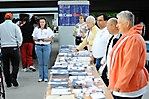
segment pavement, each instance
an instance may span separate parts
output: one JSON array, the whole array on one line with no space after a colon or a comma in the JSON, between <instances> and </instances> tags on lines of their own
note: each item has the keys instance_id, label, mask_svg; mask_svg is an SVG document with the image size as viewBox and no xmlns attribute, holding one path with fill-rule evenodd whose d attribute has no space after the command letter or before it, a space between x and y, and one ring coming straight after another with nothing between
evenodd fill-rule
<instances>
[{"instance_id":1,"label":"pavement","mask_svg":"<svg viewBox=\"0 0 149 99\"><path fill-rule=\"evenodd\" d=\"M12 87L10 88L6 88L5 86L6 97L5 99L44 99L44 98L46 91L48 85L47 82L38 82L38 74L39 76L38 72L39 72L38 68L37 59L34 59L35 66L37 71L35 72L27 71L29 72L21 72L21 63L20 66L20 70L18 75L18 79L20 86L17 88ZM56 35L55 40L52 44L52 49L51 58L49 62L50 65L49 68L52 66L53 66L55 60L57 56L58 50L58 35ZM149 84L147 87L147 91L143 97L143 99L149 99ZM0 99L4 99L3 98L0 98ZM4 84L6 87L5 83ZM50 73L50 69L49 70Z\"/></svg>"}]
</instances>

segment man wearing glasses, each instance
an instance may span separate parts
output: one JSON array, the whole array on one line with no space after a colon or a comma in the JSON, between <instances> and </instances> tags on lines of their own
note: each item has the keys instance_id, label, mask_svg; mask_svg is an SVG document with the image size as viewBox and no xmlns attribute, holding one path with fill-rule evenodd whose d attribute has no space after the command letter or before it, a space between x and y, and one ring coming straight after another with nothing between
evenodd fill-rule
<instances>
[{"instance_id":1,"label":"man wearing glasses","mask_svg":"<svg viewBox=\"0 0 149 99\"><path fill-rule=\"evenodd\" d=\"M101 65L100 63L102 58L103 58L104 54L105 54L106 46L108 40L111 36L111 34L109 34L109 33L106 26L107 26L107 22L108 18L104 13L101 13L97 18L97 25L99 26L100 30L97 34L95 38L94 39L93 45L92 48L92 57L90 61L91 64L95 63L94 62L94 57L96 60L96 67L97 71L98 71Z\"/></svg>"}]
</instances>

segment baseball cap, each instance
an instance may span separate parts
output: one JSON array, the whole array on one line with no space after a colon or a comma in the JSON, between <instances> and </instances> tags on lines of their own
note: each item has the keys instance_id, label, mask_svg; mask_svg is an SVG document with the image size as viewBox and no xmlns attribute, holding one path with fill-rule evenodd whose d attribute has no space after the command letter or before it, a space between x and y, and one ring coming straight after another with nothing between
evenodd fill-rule
<instances>
[{"instance_id":1,"label":"baseball cap","mask_svg":"<svg viewBox=\"0 0 149 99\"><path fill-rule=\"evenodd\" d=\"M6 13L5 15L5 19L12 19L12 15L13 17L12 13Z\"/></svg>"}]
</instances>

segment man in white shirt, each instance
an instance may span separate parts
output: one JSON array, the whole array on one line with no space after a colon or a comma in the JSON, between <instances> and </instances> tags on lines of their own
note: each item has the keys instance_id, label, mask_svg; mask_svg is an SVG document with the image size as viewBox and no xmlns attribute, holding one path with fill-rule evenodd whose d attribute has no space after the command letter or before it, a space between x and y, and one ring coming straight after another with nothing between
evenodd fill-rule
<instances>
[{"instance_id":1,"label":"man in white shirt","mask_svg":"<svg viewBox=\"0 0 149 99\"><path fill-rule=\"evenodd\" d=\"M104 69L102 73L102 76L101 77L106 85L108 86L109 84L109 71L110 59L110 55L109 57L110 51L111 51L113 47L122 35L121 33L120 35L118 28L116 27L117 23L117 19L115 18L110 18L107 22L107 28L109 32L109 33L113 35L108 41L106 48L105 56L102 58L101 63Z\"/></svg>"},{"instance_id":2,"label":"man in white shirt","mask_svg":"<svg viewBox=\"0 0 149 99\"><path fill-rule=\"evenodd\" d=\"M101 65L100 62L104 55L105 54L106 46L108 40L111 36L108 31L106 25L107 27L107 23L108 17L103 13L101 13L97 18L97 24L100 28L100 31L97 33L95 38L93 42L92 51L92 57L90 61L91 64L93 64L94 60L95 57L96 61L96 67L97 71L98 71Z\"/></svg>"}]
</instances>

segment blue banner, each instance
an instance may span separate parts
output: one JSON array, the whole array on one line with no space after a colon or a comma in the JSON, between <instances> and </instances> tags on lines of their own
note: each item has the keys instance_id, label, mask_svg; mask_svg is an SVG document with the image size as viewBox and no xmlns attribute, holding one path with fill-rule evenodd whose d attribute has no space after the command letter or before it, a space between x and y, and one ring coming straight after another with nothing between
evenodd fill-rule
<instances>
[{"instance_id":1,"label":"blue banner","mask_svg":"<svg viewBox=\"0 0 149 99\"><path fill-rule=\"evenodd\" d=\"M89 16L89 5L59 5L58 8L58 25L61 26L72 26L76 25L79 21L79 17L77 17L81 14L85 15L86 17Z\"/></svg>"}]
</instances>

